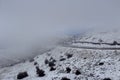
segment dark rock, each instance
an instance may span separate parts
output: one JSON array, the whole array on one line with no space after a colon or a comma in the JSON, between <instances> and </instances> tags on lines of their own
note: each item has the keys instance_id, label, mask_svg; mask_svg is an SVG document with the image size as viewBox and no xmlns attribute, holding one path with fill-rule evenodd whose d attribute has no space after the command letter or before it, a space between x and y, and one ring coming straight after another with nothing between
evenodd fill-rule
<instances>
[{"instance_id":1,"label":"dark rock","mask_svg":"<svg viewBox=\"0 0 120 80\"><path fill-rule=\"evenodd\" d=\"M78 70L76 70L75 74L78 75L80 75L82 73Z\"/></svg>"},{"instance_id":2,"label":"dark rock","mask_svg":"<svg viewBox=\"0 0 120 80\"><path fill-rule=\"evenodd\" d=\"M45 64L48 64L49 62L46 58L45 60Z\"/></svg>"},{"instance_id":3,"label":"dark rock","mask_svg":"<svg viewBox=\"0 0 120 80\"><path fill-rule=\"evenodd\" d=\"M61 58L60 61L62 61L67 60L65 58Z\"/></svg>"},{"instance_id":4,"label":"dark rock","mask_svg":"<svg viewBox=\"0 0 120 80\"><path fill-rule=\"evenodd\" d=\"M66 55L68 59L69 58L70 58L74 55L72 54L68 54Z\"/></svg>"},{"instance_id":5,"label":"dark rock","mask_svg":"<svg viewBox=\"0 0 120 80\"><path fill-rule=\"evenodd\" d=\"M22 79L28 77L28 73L26 72L21 72L17 75L17 79Z\"/></svg>"},{"instance_id":6,"label":"dark rock","mask_svg":"<svg viewBox=\"0 0 120 80\"><path fill-rule=\"evenodd\" d=\"M36 67L36 72L39 77L44 77L45 75L45 74L44 70L40 69L38 68L40 67Z\"/></svg>"},{"instance_id":7,"label":"dark rock","mask_svg":"<svg viewBox=\"0 0 120 80\"><path fill-rule=\"evenodd\" d=\"M51 67L55 66L55 63L53 62L49 62L49 67Z\"/></svg>"},{"instance_id":8,"label":"dark rock","mask_svg":"<svg viewBox=\"0 0 120 80\"><path fill-rule=\"evenodd\" d=\"M84 59L87 59L85 56Z\"/></svg>"},{"instance_id":9,"label":"dark rock","mask_svg":"<svg viewBox=\"0 0 120 80\"><path fill-rule=\"evenodd\" d=\"M102 80L112 80L109 78L105 78Z\"/></svg>"},{"instance_id":10,"label":"dark rock","mask_svg":"<svg viewBox=\"0 0 120 80\"><path fill-rule=\"evenodd\" d=\"M60 80L71 80L68 78L64 77Z\"/></svg>"},{"instance_id":11,"label":"dark rock","mask_svg":"<svg viewBox=\"0 0 120 80\"><path fill-rule=\"evenodd\" d=\"M71 71L71 70L68 66L66 69L67 73L70 73Z\"/></svg>"},{"instance_id":12,"label":"dark rock","mask_svg":"<svg viewBox=\"0 0 120 80\"><path fill-rule=\"evenodd\" d=\"M99 65L104 65L104 63L102 62L100 62Z\"/></svg>"},{"instance_id":13,"label":"dark rock","mask_svg":"<svg viewBox=\"0 0 120 80\"><path fill-rule=\"evenodd\" d=\"M51 66L50 71L53 71L57 69L53 67L52 67Z\"/></svg>"},{"instance_id":14,"label":"dark rock","mask_svg":"<svg viewBox=\"0 0 120 80\"><path fill-rule=\"evenodd\" d=\"M37 65L39 63L35 62L34 61L34 65Z\"/></svg>"}]
</instances>

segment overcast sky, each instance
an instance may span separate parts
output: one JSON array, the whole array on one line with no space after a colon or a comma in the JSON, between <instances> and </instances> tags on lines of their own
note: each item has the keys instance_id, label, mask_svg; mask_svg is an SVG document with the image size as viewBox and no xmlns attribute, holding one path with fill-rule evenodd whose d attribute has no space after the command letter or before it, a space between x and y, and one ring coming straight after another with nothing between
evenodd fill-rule
<instances>
[{"instance_id":1,"label":"overcast sky","mask_svg":"<svg viewBox=\"0 0 120 80\"><path fill-rule=\"evenodd\" d=\"M118 0L0 0L0 36L6 37L4 36L12 35L12 36L16 34L16 36L29 36L27 35L36 36L43 36L52 34L52 35L56 33L61 33L77 29L87 29L93 27L103 27L101 26L110 27L116 27L120 25L119 20L120 22L120 1Z\"/></svg>"},{"instance_id":2,"label":"overcast sky","mask_svg":"<svg viewBox=\"0 0 120 80\"><path fill-rule=\"evenodd\" d=\"M75 31L80 31L78 32L90 30L96 28L105 28L109 29L116 28L120 27L120 0L0 0L0 44L3 46L9 45L8 49L10 46L21 47L24 45L27 45L35 42L39 42L39 40L45 39L49 37L53 37L65 34L73 33L73 35Z\"/></svg>"}]
</instances>

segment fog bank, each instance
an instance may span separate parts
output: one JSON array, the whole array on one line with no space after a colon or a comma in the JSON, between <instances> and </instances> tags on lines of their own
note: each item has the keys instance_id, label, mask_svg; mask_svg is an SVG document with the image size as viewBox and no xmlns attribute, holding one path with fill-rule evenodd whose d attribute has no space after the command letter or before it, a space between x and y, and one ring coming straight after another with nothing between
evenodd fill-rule
<instances>
[{"instance_id":1,"label":"fog bank","mask_svg":"<svg viewBox=\"0 0 120 80\"><path fill-rule=\"evenodd\" d=\"M120 1L118 0L113 1L113 0L63 0L0 0L0 59L1 63L2 61L6 62L5 58L6 59L14 61L14 58L17 58L24 55L28 56L28 55L32 53L32 51L40 49L40 46L46 47L44 46L50 47L53 45L62 38L66 37L66 35L81 33L94 30L98 30L119 29L120 23L119 24L120 18Z\"/></svg>"}]
</instances>

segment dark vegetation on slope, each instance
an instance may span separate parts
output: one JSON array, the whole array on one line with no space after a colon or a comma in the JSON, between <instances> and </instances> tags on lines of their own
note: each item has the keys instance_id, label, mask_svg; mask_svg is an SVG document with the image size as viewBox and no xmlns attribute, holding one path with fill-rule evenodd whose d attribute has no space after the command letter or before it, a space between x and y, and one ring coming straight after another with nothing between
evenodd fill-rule
<instances>
[{"instance_id":1,"label":"dark vegetation on slope","mask_svg":"<svg viewBox=\"0 0 120 80\"><path fill-rule=\"evenodd\" d=\"M70 73L71 71L71 70L68 66L66 69L67 73Z\"/></svg>"},{"instance_id":2,"label":"dark vegetation on slope","mask_svg":"<svg viewBox=\"0 0 120 80\"><path fill-rule=\"evenodd\" d=\"M50 67L50 71L53 71L57 69L53 67Z\"/></svg>"},{"instance_id":3,"label":"dark vegetation on slope","mask_svg":"<svg viewBox=\"0 0 120 80\"><path fill-rule=\"evenodd\" d=\"M45 75L45 74L44 70L40 69L38 68L40 67L36 67L36 72L39 78L40 77L44 77Z\"/></svg>"},{"instance_id":4,"label":"dark vegetation on slope","mask_svg":"<svg viewBox=\"0 0 120 80\"><path fill-rule=\"evenodd\" d=\"M28 73L26 72L21 72L17 75L17 79L22 79L28 77Z\"/></svg>"},{"instance_id":5,"label":"dark vegetation on slope","mask_svg":"<svg viewBox=\"0 0 120 80\"><path fill-rule=\"evenodd\" d=\"M69 78L65 77L64 77L60 80L71 80Z\"/></svg>"},{"instance_id":6,"label":"dark vegetation on slope","mask_svg":"<svg viewBox=\"0 0 120 80\"><path fill-rule=\"evenodd\" d=\"M34 61L34 65L37 65L39 63L35 62Z\"/></svg>"},{"instance_id":7,"label":"dark vegetation on slope","mask_svg":"<svg viewBox=\"0 0 120 80\"><path fill-rule=\"evenodd\" d=\"M71 58L73 55L74 54L66 54L67 58Z\"/></svg>"},{"instance_id":8,"label":"dark vegetation on slope","mask_svg":"<svg viewBox=\"0 0 120 80\"><path fill-rule=\"evenodd\" d=\"M66 58L61 58L60 61L62 61L66 60Z\"/></svg>"},{"instance_id":9,"label":"dark vegetation on slope","mask_svg":"<svg viewBox=\"0 0 120 80\"><path fill-rule=\"evenodd\" d=\"M56 64L57 66L56 62L60 60L56 60L52 57L48 58L50 59L46 59L45 58L44 63L48 68L49 66L49 71L55 71L57 69ZM45 77L46 73L45 75L45 71L39 68L39 63L34 60L33 60L29 62L33 62L33 65L36 66L36 75L39 77ZM74 79L77 80L75 78L78 78L80 74L81 75L82 74L80 70L77 68L78 69L74 69L70 67L66 67L65 72L69 74L75 74L75 77ZM64 59L59 61L69 60L67 59L72 58L73 54L70 54L66 53L65 55L61 57L60 55L60 59ZM17 75L17 79L23 79L28 76L27 72L22 72L24 73L20 73ZM61 78L58 79L65 80L72 80L68 77L63 77ZM104 62L100 62L98 63L96 64L100 66L104 65ZM105 79L101 79L104 80L112 80L109 78L103 78ZM91 73L89 76L94 77L94 74ZM87 59L85 56L83 59ZM57 79L55 78L54 78L55 80Z\"/></svg>"},{"instance_id":10,"label":"dark vegetation on slope","mask_svg":"<svg viewBox=\"0 0 120 80\"><path fill-rule=\"evenodd\" d=\"M99 63L100 67L101 66L105 64L102 62Z\"/></svg>"},{"instance_id":11,"label":"dark vegetation on slope","mask_svg":"<svg viewBox=\"0 0 120 80\"><path fill-rule=\"evenodd\" d=\"M75 74L78 75L80 75L82 73L78 70L76 70Z\"/></svg>"},{"instance_id":12,"label":"dark vegetation on slope","mask_svg":"<svg viewBox=\"0 0 120 80\"><path fill-rule=\"evenodd\" d=\"M112 80L109 78L105 78L102 80Z\"/></svg>"}]
</instances>

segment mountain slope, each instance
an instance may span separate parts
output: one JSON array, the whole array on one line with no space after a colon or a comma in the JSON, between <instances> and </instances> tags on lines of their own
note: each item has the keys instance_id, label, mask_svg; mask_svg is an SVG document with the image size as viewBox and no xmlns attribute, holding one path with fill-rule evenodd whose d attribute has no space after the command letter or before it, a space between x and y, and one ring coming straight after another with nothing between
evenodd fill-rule
<instances>
[{"instance_id":1,"label":"mountain slope","mask_svg":"<svg viewBox=\"0 0 120 80\"><path fill-rule=\"evenodd\" d=\"M117 41L118 44L119 42L120 37L117 37L119 32L110 32L112 33L107 33L101 34L103 33L98 33L86 35L82 36L84 37L79 37L75 38L73 42L65 47L66 46L58 46L50 51L40 55L36 56L33 60L29 61L26 61L23 63L18 64L13 66L0 69L0 80L15 80L19 79L24 80L119 80L120 78L120 50L107 50L89 49L69 47L69 45L82 46L86 46L84 45L91 47L91 46L98 47L102 47L103 45L103 44L100 45L88 43L75 43L75 41L79 41L96 42L100 39L105 43L113 43L113 41ZM113 45L104 45L105 48L106 47L119 47L119 45L115 44ZM111 36L109 35L113 35L114 36L114 40ZM93 41L92 38L95 38ZM86 38L87 36L87 40ZM89 37L90 36L92 37ZM105 37L102 37L103 36ZM116 37L118 38L115 38Z\"/></svg>"}]
</instances>

